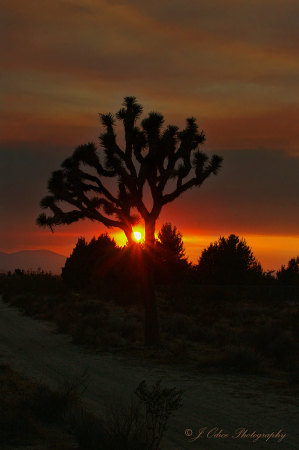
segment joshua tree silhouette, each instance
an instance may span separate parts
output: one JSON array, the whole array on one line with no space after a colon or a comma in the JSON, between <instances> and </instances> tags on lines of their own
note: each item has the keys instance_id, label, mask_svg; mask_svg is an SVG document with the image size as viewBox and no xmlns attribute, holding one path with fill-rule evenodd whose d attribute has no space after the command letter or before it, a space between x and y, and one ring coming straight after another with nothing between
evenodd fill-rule
<instances>
[{"instance_id":1,"label":"joshua tree silhouette","mask_svg":"<svg viewBox=\"0 0 299 450\"><path fill-rule=\"evenodd\" d=\"M132 226L138 222L140 217L131 213L131 209L136 209L144 221L145 227L145 249L143 285L145 312L145 345L160 345L160 339L154 285L153 255L155 239L155 227L156 221L164 205L176 199L181 194L194 186L199 186L212 174L217 174L221 166L222 158L216 155L209 160L208 156L197 149L205 140L204 132L199 132L195 118L187 118L185 130L179 131L177 126L168 125L163 131L164 118L159 112L151 112L141 122L141 127L135 124L142 113L142 106L138 104L135 97L125 97L122 107L116 114L116 118L123 122L125 134L125 150L121 149L116 142L115 125L115 118L113 114L100 114L100 119L105 130L99 137L105 161L103 166L94 143L77 146L71 157L62 162L60 170L53 172L48 184L49 195L42 199L40 203L41 208L50 208L53 214L49 217L42 213L37 220L38 226L53 228L58 225L69 224L85 218L102 223L108 227L118 227L125 232L128 242L133 243ZM119 194L115 195L103 184L103 179L117 177ZM152 208L147 208L144 199L144 189L146 182L149 186L152 199ZM75 208L65 213L58 205L64 201ZM174 180L174 187L171 193L163 194L167 184L170 179ZM186 177L191 173L194 175L186 181ZM90 166L86 172L82 166Z\"/></svg>"}]
</instances>

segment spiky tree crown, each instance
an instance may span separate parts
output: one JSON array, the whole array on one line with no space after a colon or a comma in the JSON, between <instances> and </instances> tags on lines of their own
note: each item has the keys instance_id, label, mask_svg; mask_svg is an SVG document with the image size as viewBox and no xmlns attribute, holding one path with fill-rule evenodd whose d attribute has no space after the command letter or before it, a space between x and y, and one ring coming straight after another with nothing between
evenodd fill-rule
<instances>
[{"instance_id":1,"label":"spiky tree crown","mask_svg":"<svg viewBox=\"0 0 299 450\"><path fill-rule=\"evenodd\" d=\"M142 218L156 220L164 205L174 200L181 194L194 186L199 186L212 174L217 174L221 166L222 158L215 155L210 159L198 149L205 141L205 134L199 131L195 118L187 118L185 130L179 131L177 126L168 125L163 131L164 116L159 113L151 111L146 119L142 120L139 127L136 123L142 113L142 106L138 104L135 97L124 97L123 107L115 114L100 114L100 120L104 130L99 137L104 159L104 165L101 160L95 144L91 142L77 147L71 156L63 161L60 170L53 172L48 183L48 190L50 194L41 200L40 205L43 209L49 208L53 214L49 216L42 214L37 219L38 226L53 228L58 225L72 223L82 219L96 220L109 227L120 227L130 237L133 225L138 222L139 216L131 214L132 208L136 208ZM116 142L116 119L123 123L125 134L125 150L121 149ZM103 183L102 179L116 177L118 184L118 192L115 197ZM143 194L145 183L149 185L153 201L152 209L148 209L144 203ZM165 187L170 179L176 180L176 186L170 194L164 194ZM65 213L59 205L64 202L75 208ZM185 178L192 172L194 177L185 182ZM89 168L88 172L84 167Z\"/></svg>"}]
</instances>

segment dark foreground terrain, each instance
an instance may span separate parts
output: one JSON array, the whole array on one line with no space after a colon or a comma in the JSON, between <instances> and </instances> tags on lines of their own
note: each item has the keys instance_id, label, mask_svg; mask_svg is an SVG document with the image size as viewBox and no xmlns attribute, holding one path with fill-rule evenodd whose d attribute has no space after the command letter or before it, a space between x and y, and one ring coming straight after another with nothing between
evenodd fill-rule
<instances>
[{"instance_id":1,"label":"dark foreground terrain","mask_svg":"<svg viewBox=\"0 0 299 450\"><path fill-rule=\"evenodd\" d=\"M264 449L296 450L299 441L298 420L299 406L292 397L276 389L280 381L267 382L265 378L250 375L208 374L190 368L152 363L147 360L137 360L109 353L90 351L72 344L69 335L56 334L52 324L30 318L22 315L20 311L0 302L0 355L2 363L9 363L18 372L38 381L42 381L55 388L63 380L76 380L87 370L89 375L89 384L82 397L87 409L97 414L103 413L105 407L115 395L128 399L143 379L150 385L162 377L164 385L186 390L183 396L183 406L170 421L170 426L165 436L164 449L179 450L196 448L211 449L247 449L252 447ZM267 437L260 436L255 443L253 437L233 437L240 428L245 428L250 433L263 434L280 433L278 437L271 437L266 441ZM187 429L192 431L193 437L198 435L198 430L205 427L202 437L190 442L185 433ZM215 428L221 431L221 437L216 437L217 433L212 430L207 438L207 433Z\"/></svg>"}]
</instances>

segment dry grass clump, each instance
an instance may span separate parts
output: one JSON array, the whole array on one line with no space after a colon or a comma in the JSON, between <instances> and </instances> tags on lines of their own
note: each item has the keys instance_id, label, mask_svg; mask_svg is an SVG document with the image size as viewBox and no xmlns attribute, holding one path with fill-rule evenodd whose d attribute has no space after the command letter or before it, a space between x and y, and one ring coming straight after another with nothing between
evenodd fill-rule
<instances>
[{"instance_id":1,"label":"dry grass clump","mask_svg":"<svg viewBox=\"0 0 299 450\"><path fill-rule=\"evenodd\" d=\"M40 302L41 297L37 295L28 293L30 294L22 294L14 295L10 298L9 302L11 306L19 307L23 313L28 315L33 316L37 314L42 315L47 311L47 306L46 301L42 303L41 300Z\"/></svg>"},{"instance_id":2,"label":"dry grass clump","mask_svg":"<svg viewBox=\"0 0 299 450\"><path fill-rule=\"evenodd\" d=\"M85 345L90 346L96 349L110 350L119 346L121 342L121 338L118 333L108 331L107 329L98 329L91 326L82 322L75 325L72 334L72 341L74 344Z\"/></svg>"},{"instance_id":3,"label":"dry grass clump","mask_svg":"<svg viewBox=\"0 0 299 450\"><path fill-rule=\"evenodd\" d=\"M65 431L62 427L63 421L62 415L68 406L76 400L75 392L71 389L66 389L55 392L51 390L43 384L31 382L13 372L9 365L0 364L0 424L1 448L13 449L20 445L24 445L43 444L47 443L60 450L69 450L72 448L73 440Z\"/></svg>"},{"instance_id":4,"label":"dry grass clump","mask_svg":"<svg viewBox=\"0 0 299 450\"><path fill-rule=\"evenodd\" d=\"M143 329L143 322L139 316L132 311L112 311L109 317L107 325L110 331L113 331L119 334L122 338L127 339L134 341L138 339L142 333Z\"/></svg>"},{"instance_id":5,"label":"dry grass clump","mask_svg":"<svg viewBox=\"0 0 299 450\"><path fill-rule=\"evenodd\" d=\"M138 320L138 318L130 314L124 314L120 315L120 311L116 310L103 315L98 315L94 316L88 315L83 318L78 318L70 330L74 343L79 344L84 344L89 345L95 348L107 350L122 347L128 342L132 343L137 341L142 333L142 325Z\"/></svg>"}]
</instances>

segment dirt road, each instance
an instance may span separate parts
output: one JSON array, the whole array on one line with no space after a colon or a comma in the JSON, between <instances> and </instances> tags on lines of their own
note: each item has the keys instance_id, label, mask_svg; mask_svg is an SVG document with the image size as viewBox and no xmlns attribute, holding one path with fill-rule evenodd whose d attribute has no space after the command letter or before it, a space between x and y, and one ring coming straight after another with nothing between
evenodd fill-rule
<instances>
[{"instance_id":1,"label":"dirt road","mask_svg":"<svg viewBox=\"0 0 299 450\"><path fill-rule=\"evenodd\" d=\"M248 377L190 374L177 368L153 365L147 362L136 363L115 355L98 354L90 353L70 343L69 336L54 334L52 325L23 316L18 310L9 307L0 300L0 362L10 362L14 369L32 378L43 381L55 387L64 379L73 380L81 375L86 368L90 376L90 382L83 396L87 408L95 412L101 411L104 404L114 395L131 394L143 379L150 385L162 376L165 385L184 389L183 406L172 420L164 441L165 450L188 450L203 449L216 450L255 449L294 450L299 448L299 407L285 403L284 398L262 391L263 381ZM268 438L261 436L254 442L253 431L257 435L261 434L274 435ZM200 429L204 429L201 436L190 443L189 439L198 435ZM187 437L185 433L187 429L192 430L192 436ZM240 429L248 430L236 433ZM218 436L215 427L220 432Z\"/></svg>"}]
</instances>

